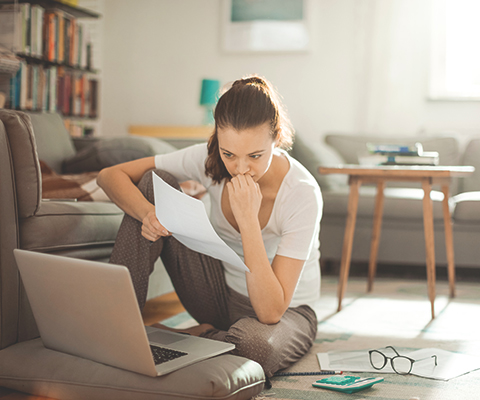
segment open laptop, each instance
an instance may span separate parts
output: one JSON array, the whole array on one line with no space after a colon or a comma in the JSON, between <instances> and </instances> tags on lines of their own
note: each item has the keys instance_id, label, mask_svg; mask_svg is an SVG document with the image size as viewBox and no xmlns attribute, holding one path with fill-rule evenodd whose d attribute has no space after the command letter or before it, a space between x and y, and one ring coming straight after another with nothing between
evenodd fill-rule
<instances>
[{"instance_id":1,"label":"open laptop","mask_svg":"<svg viewBox=\"0 0 480 400\"><path fill-rule=\"evenodd\" d=\"M30 251L15 249L14 253L21 276L45 347L120 368L151 376L159 376L210 357L233 350L233 344L196 337L144 326L134 291L129 271L123 266L51 255Z\"/></svg>"}]
</instances>

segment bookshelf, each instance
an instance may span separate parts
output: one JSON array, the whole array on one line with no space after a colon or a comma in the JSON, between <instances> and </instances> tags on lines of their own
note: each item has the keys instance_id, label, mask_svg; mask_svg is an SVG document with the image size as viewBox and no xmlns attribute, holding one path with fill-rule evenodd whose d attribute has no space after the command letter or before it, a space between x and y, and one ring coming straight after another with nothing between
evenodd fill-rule
<instances>
[{"instance_id":1,"label":"bookshelf","mask_svg":"<svg viewBox=\"0 0 480 400\"><path fill-rule=\"evenodd\" d=\"M39 5L45 8L56 8L60 10L64 11L70 14L76 18L98 18L102 16L99 14L76 5L77 1L70 1L48 0L21 0L17 3L26 3ZM11 0L0 0L0 4L10 4L15 2Z\"/></svg>"},{"instance_id":2,"label":"bookshelf","mask_svg":"<svg viewBox=\"0 0 480 400\"><path fill-rule=\"evenodd\" d=\"M85 18L99 18L100 14L77 6L75 0L48 0L12 1L0 0L0 45L4 55L9 51L17 58L18 70L14 73L7 73L0 68L0 92L4 94L6 108L38 112L57 112L63 116L67 128L72 136L83 136L95 134L98 111L99 84L98 73L93 64L92 46L87 27L81 20Z\"/></svg>"}]
</instances>

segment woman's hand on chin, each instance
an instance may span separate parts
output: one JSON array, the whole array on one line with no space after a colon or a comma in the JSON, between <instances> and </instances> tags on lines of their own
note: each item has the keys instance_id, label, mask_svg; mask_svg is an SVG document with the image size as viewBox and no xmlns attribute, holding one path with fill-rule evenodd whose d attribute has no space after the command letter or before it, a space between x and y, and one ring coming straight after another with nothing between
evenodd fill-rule
<instances>
[{"instance_id":1,"label":"woman's hand on chin","mask_svg":"<svg viewBox=\"0 0 480 400\"><path fill-rule=\"evenodd\" d=\"M259 186L250 175L247 174L243 175L237 175L230 180L227 184L228 194L231 207L233 213L236 221L241 227L242 222L252 220L253 218L258 221L258 216L262 200L262 194Z\"/></svg>"}]
</instances>

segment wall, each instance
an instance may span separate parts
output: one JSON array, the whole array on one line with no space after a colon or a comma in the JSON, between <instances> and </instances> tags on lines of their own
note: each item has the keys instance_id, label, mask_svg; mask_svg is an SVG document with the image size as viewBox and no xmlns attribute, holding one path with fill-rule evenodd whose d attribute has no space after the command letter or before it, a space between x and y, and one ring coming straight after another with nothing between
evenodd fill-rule
<instances>
[{"instance_id":1,"label":"wall","mask_svg":"<svg viewBox=\"0 0 480 400\"><path fill-rule=\"evenodd\" d=\"M203 110L198 104L201 78L216 78L225 83L250 73L258 73L268 78L281 93L295 127L300 134L311 140L318 140L327 132L365 132L389 135L404 134L417 135L441 132L457 132L463 142L467 136L480 134L480 103L432 102L427 100L430 22L430 0L312 0L310 15L312 22L312 51L303 54L226 54L220 48L222 0L103 0L102 77L101 123L103 135L125 135L129 124L197 125L202 121Z\"/></svg>"},{"instance_id":2,"label":"wall","mask_svg":"<svg viewBox=\"0 0 480 400\"><path fill-rule=\"evenodd\" d=\"M352 68L353 33L352 28L353 10L349 1L314 1L312 9L314 50L307 54L225 54L220 49L221 17L221 1L215 0L139 0L134 7L126 0L106 0L104 19L103 101L102 106L104 135L124 134L129 124L177 124L194 125L202 122L203 110L198 104L201 78L218 78L225 83L250 73L256 73L266 76L277 88L282 95L296 129L313 137L325 130L338 129L349 131L353 129L354 91Z\"/></svg>"}]
</instances>

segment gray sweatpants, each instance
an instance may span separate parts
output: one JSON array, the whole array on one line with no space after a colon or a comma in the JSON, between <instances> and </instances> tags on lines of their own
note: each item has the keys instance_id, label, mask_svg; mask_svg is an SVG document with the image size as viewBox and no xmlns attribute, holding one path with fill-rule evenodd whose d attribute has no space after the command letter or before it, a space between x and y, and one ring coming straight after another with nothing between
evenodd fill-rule
<instances>
[{"instance_id":1,"label":"gray sweatpants","mask_svg":"<svg viewBox=\"0 0 480 400\"><path fill-rule=\"evenodd\" d=\"M248 297L237 292L227 286L222 265L220 261L189 249L172 237L162 238L153 243L141 236L141 223L128 215L125 215L117 236L110 262L126 266L130 271L140 310L144 307L147 294L149 276L153 270L155 261L160 257L170 277L176 292L183 306L198 323L208 323L214 326L215 330L207 332L204 336L213 339L233 343L237 348L231 353L257 361L263 368L268 378L277 371L287 367L303 356L311 347L317 331L317 321L314 311L307 305L287 309L280 322L269 326L259 322ZM138 186L144 195L150 202L154 203L152 176L150 171L144 175ZM155 170L157 174L173 187L180 189L179 185L171 175L163 171Z\"/></svg>"}]
</instances>

